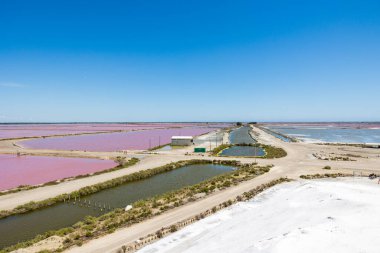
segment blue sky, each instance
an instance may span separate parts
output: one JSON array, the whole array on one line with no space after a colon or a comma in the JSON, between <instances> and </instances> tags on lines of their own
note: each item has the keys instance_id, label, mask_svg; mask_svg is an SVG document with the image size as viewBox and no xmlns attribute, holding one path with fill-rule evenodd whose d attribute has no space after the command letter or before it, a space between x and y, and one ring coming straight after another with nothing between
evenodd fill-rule
<instances>
[{"instance_id":1,"label":"blue sky","mask_svg":"<svg viewBox=\"0 0 380 253\"><path fill-rule=\"evenodd\" d=\"M325 0L311 1L268 0L226 1L164 1L143 0L115 1L38 1L2 0L0 4L0 122L123 121L380 121L380 1Z\"/></svg>"}]
</instances>

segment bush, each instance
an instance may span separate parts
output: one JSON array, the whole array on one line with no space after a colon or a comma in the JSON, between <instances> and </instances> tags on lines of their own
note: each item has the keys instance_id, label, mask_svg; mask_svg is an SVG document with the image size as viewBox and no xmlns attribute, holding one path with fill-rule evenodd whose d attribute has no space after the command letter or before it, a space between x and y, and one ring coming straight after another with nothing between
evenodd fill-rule
<instances>
[{"instance_id":1,"label":"bush","mask_svg":"<svg viewBox=\"0 0 380 253\"><path fill-rule=\"evenodd\" d=\"M226 181L221 185L224 187L230 187L231 183L230 181Z\"/></svg>"},{"instance_id":2,"label":"bush","mask_svg":"<svg viewBox=\"0 0 380 253\"><path fill-rule=\"evenodd\" d=\"M66 238L64 241L64 243L71 243L73 241L69 238Z\"/></svg>"},{"instance_id":3,"label":"bush","mask_svg":"<svg viewBox=\"0 0 380 253\"><path fill-rule=\"evenodd\" d=\"M170 232L173 233L177 231L178 230L176 225L172 225L170 228Z\"/></svg>"},{"instance_id":4,"label":"bush","mask_svg":"<svg viewBox=\"0 0 380 253\"><path fill-rule=\"evenodd\" d=\"M322 168L325 170L331 170L331 167L330 166L326 166Z\"/></svg>"},{"instance_id":5,"label":"bush","mask_svg":"<svg viewBox=\"0 0 380 253\"><path fill-rule=\"evenodd\" d=\"M157 231L156 234L157 238L162 238L163 236L163 234L161 230Z\"/></svg>"},{"instance_id":6,"label":"bush","mask_svg":"<svg viewBox=\"0 0 380 253\"><path fill-rule=\"evenodd\" d=\"M216 155L215 156L219 154L219 153L225 149L226 149L232 146L233 145L227 144L222 144L215 148L211 151L212 155Z\"/></svg>"}]
</instances>

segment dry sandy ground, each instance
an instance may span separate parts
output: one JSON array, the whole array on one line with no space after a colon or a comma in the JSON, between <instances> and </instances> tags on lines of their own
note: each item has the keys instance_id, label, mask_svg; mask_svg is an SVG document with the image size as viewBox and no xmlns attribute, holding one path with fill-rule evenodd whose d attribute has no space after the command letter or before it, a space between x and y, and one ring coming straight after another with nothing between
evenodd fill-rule
<instances>
[{"instance_id":1,"label":"dry sandy ground","mask_svg":"<svg viewBox=\"0 0 380 253\"><path fill-rule=\"evenodd\" d=\"M278 159L262 159L246 158L236 159L245 162L257 161L261 165L273 164L271 171L261 176L228 189L224 191L215 193L202 200L188 204L136 225L118 230L114 233L87 243L79 248L74 248L68 251L75 252L110 252L119 249L121 245L130 243L164 226L168 226L186 218L202 212L257 186L280 177L298 178L303 174L347 172L380 172L380 150L341 146L330 146L302 143L285 143L257 128L252 128L259 136L259 142L284 148L289 153L286 157ZM192 147L183 149L159 152L148 152L151 154L142 154L138 152L128 155L140 157L141 161L136 165L126 169L62 183L57 185L43 187L27 191L0 196L0 210L10 209L30 201L38 201L76 190L80 188L141 170L152 168L172 162L181 160L197 158L209 158L205 156L199 156L185 155L191 151ZM357 158L357 161L326 161L315 158L313 154L319 152L341 154L359 154L369 158ZM15 150L11 143L0 143L0 151L10 152ZM110 152L96 152L99 157L111 156ZM333 167L331 171L321 170L326 165ZM41 151L28 150L28 152L40 154ZM212 157L212 159L222 159L231 160L231 158L218 158ZM202 144L206 147L210 144L206 141ZM55 153L58 151L42 151ZM88 156L93 152L85 152Z\"/></svg>"},{"instance_id":2,"label":"dry sandy ground","mask_svg":"<svg viewBox=\"0 0 380 253\"><path fill-rule=\"evenodd\" d=\"M295 181L275 186L260 194L250 201L238 203L191 225L156 242L141 249L138 253L196 253L200 252L215 253L223 252L234 253L248 252L253 253L311 253L330 252L355 253L359 252L378 253L380 244L377 239L380 232L380 218L378 214L380 210L380 187L375 180L359 177L349 178Z\"/></svg>"},{"instance_id":3,"label":"dry sandy ground","mask_svg":"<svg viewBox=\"0 0 380 253\"><path fill-rule=\"evenodd\" d=\"M12 252L14 253L37 253L42 251L43 250L49 250L53 251L59 247L63 242L63 238L58 236L52 236L50 237L37 243L32 246L25 249L19 249L15 251Z\"/></svg>"}]
</instances>

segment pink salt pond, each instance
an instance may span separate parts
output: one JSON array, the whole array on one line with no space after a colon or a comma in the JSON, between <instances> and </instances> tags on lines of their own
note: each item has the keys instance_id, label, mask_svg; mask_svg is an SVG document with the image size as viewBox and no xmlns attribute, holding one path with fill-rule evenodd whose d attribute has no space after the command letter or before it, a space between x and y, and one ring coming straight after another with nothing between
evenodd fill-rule
<instances>
[{"instance_id":1,"label":"pink salt pond","mask_svg":"<svg viewBox=\"0 0 380 253\"><path fill-rule=\"evenodd\" d=\"M0 139L16 138L27 137L33 137L55 135L64 135L71 134L90 133L99 132L116 131L120 130L125 131L151 129L164 128L181 127L201 125L205 125L206 124L186 123L76 123L74 124L0 124Z\"/></svg>"},{"instance_id":2,"label":"pink salt pond","mask_svg":"<svg viewBox=\"0 0 380 253\"><path fill-rule=\"evenodd\" d=\"M177 135L186 135L195 136L205 134L218 128L202 127L185 127L183 128L159 129L144 130L140 131L124 132L111 133L88 135L56 137L41 139L36 139L19 142L20 145L27 148L61 150L74 150L99 151L139 150L144 150L158 146L167 144L171 142L171 137Z\"/></svg>"},{"instance_id":3,"label":"pink salt pond","mask_svg":"<svg viewBox=\"0 0 380 253\"><path fill-rule=\"evenodd\" d=\"M0 190L6 190L15 188L21 185L37 185L65 178L81 175L89 174L111 168L113 168L118 164L111 160L90 159L80 158L69 158L40 156L19 156L14 155L0 154Z\"/></svg>"}]
</instances>

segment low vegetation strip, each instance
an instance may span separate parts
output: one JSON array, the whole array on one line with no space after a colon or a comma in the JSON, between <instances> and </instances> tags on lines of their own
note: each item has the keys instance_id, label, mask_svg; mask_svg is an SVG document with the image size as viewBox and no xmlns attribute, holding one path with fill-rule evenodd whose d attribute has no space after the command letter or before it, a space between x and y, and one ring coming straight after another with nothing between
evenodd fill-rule
<instances>
[{"instance_id":1,"label":"low vegetation strip","mask_svg":"<svg viewBox=\"0 0 380 253\"><path fill-rule=\"evenodd\" d=\"M128 180L139 180L158 173L175 169L186 165L199 163L210 163L235 166L238 168L234 171L225 173L195 185L186 187L151 198L138 201L132 204L133 208L127 211L119 207L108 213L98 217L87 216L83 221L77 223L70 227L48 232L42 235L39 235L32 240L15 245L2 250L1 252L10 252L19 248L24 248L54 235L64 238L63 243L59 248L54 250L55 253L76 245L80 246L84 242L106 234L114 232L116 229L129 226L143 221L171 209L202 198L216 191L220 191L263 174L269 171L271 166L260 167L255 164L242 164L236 161L228 161L193 160L189 161L183 161L166 165L153 169L131 174L129 178L124 177L104 183L107 188L123 183L128 182ZM87 194L87 190L80 192L76 192L77 196L82 193ZM95 189L100 190L98 186L90 189Z\"/></svg>"},{"instance_id":2,"label":"low vegetation strip","mask_svg":"<svg viewBox=\"0 0 380 253\"><path fill-rule=\"evenodd\" d=\"M348 146L352 147L367 148L380 148L380 145L376 144L369 144L351 143L342 143L328 142L325 142L321 143L315 143L318 145L338 146Z\"/></svg>"},{"instance_id":3,"label":"low vegetation strip","mask_svg":"<svg viewBox=\"0 0 380 253\"><path fill-rule=\"evenodd\" d=\"M230 148L234 146L249 146L262 148L265 152L265 156L258 156L256 157L270 159L286 157L287 153L284 149L272 146L259 143L255 143L253 144L223 144L217 147L211 151L211 154L215 156L219 156L223 150Z\"/></svg>"},{"instance_id":4,"label":"low vegetation strip","mask_svg":"<svg viewBox=\"0 0 380 253\"><path fill-rule=\"evenodd\" d=\"M212 155L216 156L225 149L232 147L234 145L228 144L222 144L215 148L211 151Z\"/></svg>"},{"instance_id":5,"label":"low vegetation strip","mask_svg":"<svg viewBox=\"0 0 380 253\"><path fill-rule=\"evenodd\" d=\"M316 179L329 178L346 177L352 177L353 175L354 174L342 173L324 173L326 174L321 174L305 175L301 175L300 178L305 179Z\"/></svg>"},{"instance_id":6,"label":"low vegetation strip","mask_svg":"<svg viewBox=\"0 0 380 253\"><path fill-rule=\"evenodd\" d=\"M266 154L264 157L265 158L270 159L277 158L281 158L287 156L287 152L284 149L276 147L269 145L261 144L257 144L265 150Z\"/></svg>"},{"instance_id":7,"label":"low vegetation strip","mask_svg":"<svg viewBox=\"0 0 380 253\"><path fill-rule=\"evenodd\" d=\"M0 192L0 196L4 195L33 189L45 186L58 184L64 181L68 181L87 177L106 173L122 169L127 168L136 164L140 161L138 158L132 158L126 161L125 160L125 159L121 157L118 157L114 160L119 163L119 165L109 169L104 170L89 174L80 175L73 177L65 178L49 182L39 185L22 185L16 188ZM0 211L0 219L2 218L2 214Z\"/></svg>"}]
</instances>

